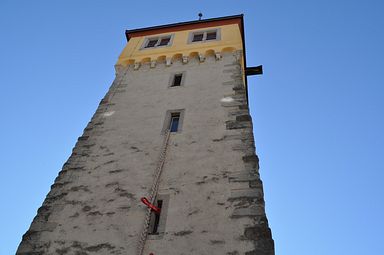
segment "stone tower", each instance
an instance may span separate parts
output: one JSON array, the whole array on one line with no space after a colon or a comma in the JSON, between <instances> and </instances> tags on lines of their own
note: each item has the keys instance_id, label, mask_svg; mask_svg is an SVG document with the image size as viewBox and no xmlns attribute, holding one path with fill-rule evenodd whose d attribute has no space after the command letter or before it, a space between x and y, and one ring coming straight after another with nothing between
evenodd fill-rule
<instances>
[{"instance_id":1,"label":"stone tower","mask_svg":"<svg viewBox=\"0 0 384 255\"><path fill-rule=\"evenodd\" d=\"M179 23L126 31L127 43L116 64L116 78L74 148L71 156L64 165L17 250L18 255L59 254L91 255L95 254L162 255L234 255L239 254L274 255L274 244L265 214L262 183L259 177L259 165L255 150L247 94L247 75L261 73L260 68L247 67L245 56L243 15L232 16Z\"/></svg>"}]
</instances>

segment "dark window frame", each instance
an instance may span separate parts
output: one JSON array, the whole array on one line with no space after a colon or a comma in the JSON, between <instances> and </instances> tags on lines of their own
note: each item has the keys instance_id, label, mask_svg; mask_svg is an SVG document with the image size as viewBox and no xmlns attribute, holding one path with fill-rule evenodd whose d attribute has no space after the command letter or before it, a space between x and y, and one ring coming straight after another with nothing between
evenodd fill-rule
<instances>
[{"instance_id":1,"label":"dark window frame","mask_svg":"<svg viewBox=\"0 0 384 255\"><path fill-rule=\"evenodd\" d=\"M173 73L171 74L169 79L168 88L176 88L183 87L185 83L186 79L186 71L182 71L184 72L179 72ZM180 83L179 85L175 84L177 75L178 76L181 76Z\"/></svg>"},{"instance_id":2,"label":"dark window frame","mask_svg":"<svg viewBox=\"0 0 384 255\"><path fill-rule=\"evenodd\" d=\"M177 109L173 110L168 110L166 113L166 114L162 130L162 133L166 132L165 131L170 129L172 122L172 116L176 115L177 113L179 116L177 130L178 131L172 132L170 133L174 134L181 133L183 128L184 119L185 113L185 109Z\"/></svg>"},{"instance_id":3,"label":"dark window frame","mask_svg":"<svg viewBox=\"0 0 384 255\"><path fill-rule=\"evenodd\" d=\"M163 194L165 193L161 194L158 194L156 198L156 205L158 205L158 201L162 201L161 210L159 215L158 216L157 229L154 229L154 224L156 220L156 214L152 213L150 222L148 239L152 240L161 239L163 238L165 231L166 224L169 204L170 196L169 194ZM154 230L158 230L155 232L154 234Z\"/></svg>"},{"instance_id":4,"label":"dark window frame","mask_svg":"<svg viewBox=\"0 0 384 255\"><path fill-rule=\"evenodd\" d=\"M156 46L158 42L158 39L149 39L146 44L145 47L146 48L152 48Z\"/></svg>"},{"instance_id":5,"label":"dark window frame","mask_svg":"<svg viewBox=\"0 0 384 255\"><path fill-rule=\"evenodd\" d=\"M201 43L208 42L217 41L221 40L221 29L219 28L214 28L210 29L197 31L194 31L190 32L188 40L188 43ZM201 35L202 34L203 36L201 40L195 40L195 38L197 35ZM215 33L215 37L214 38L210 37L208 37L208 34L212 34Z\"/></svg>"},{"instance_id":6,"label":"dark window frame","mask_svg":"<svg viewBox=\"0 0 384 255\"><path fill-rule=\"evenodd\" d=\"M170 43L171 39L171 36L167 37L160 38L159 37L158 46L166 46ZM166 41L165 45L164 43L163 45L163 41Z\"/></svg>"},{"instance_id":7,"label":"dark window frame","mask_svg":"<svg viewBox=\"0 0 384 255\"><path fill-rule=\"evenodd\" d=\"M160 213L157 213L152 211L151 213L151 217L149 226L149 230L148 234L151 235L159 235L159 228L160 220L162 215L163 201L162 199L157 199L155 206L156 206L160 209Z\"/></svg>"},{"instance_id":8,"label":"dark window frame","mask_svg":"<svg viewBox=\"0 0 384 255\"><path fill-rule=\"evenodd\" d=\"M174 34L169 34L171 35L166 35L150 37L144 39L144 42L141 48L141 50L146 49L153 49L161 47L168 47L172 45L173 41ZM160 44L165 40L167 40L167 44ZM150 43L153 42L156 41L156 43L155 44L151 43L153 44Z\"/></svg>"},{"instance_id":9,"label":"dark window frame","mask_svg":"<svg viewBox=\"0 0 384 255\"><path fill-rule=\"evenodd\" d=\"M211 40L216 40L217 38L217 31L210 31L206 33L206 41ZM210 34L211 36L213 33L214 37L215 38L209 38Z\"/></svg>"},{"instance_id":10,"label":"dark window frame","mask_svg":"<svg viewBox=\"0 0 384 255\"><path fill-rule=\"evenodd\" d=\"M200 33L193 33L192 38L192 42L198 42L203 41L204 37L204 32Z\"/></svg>"},{"instance_id":11,"label":"dark window frame","mask_svg":"<svg viewBox=\"0 0 384 255\"><path fill-rule=\"evenodd\" d=\"M182 78L183 74L182 73L180 74L175 74L174 77L172 85L172 87L179 86L181 86Z\"/></svg>"},{"instance_id":12,"label":"dark window frame","mask_svg":"<svg viewBox=\"0 0 384 255\"><path fill-rule=\"evenodd\" d=\"M169 125L168 129L169 127L170 132L172 132L173 133L178 131L180 122L180 113L178 112L174 112L176 113L171 113L170 121Z\"/></svg>"}]
</instances>

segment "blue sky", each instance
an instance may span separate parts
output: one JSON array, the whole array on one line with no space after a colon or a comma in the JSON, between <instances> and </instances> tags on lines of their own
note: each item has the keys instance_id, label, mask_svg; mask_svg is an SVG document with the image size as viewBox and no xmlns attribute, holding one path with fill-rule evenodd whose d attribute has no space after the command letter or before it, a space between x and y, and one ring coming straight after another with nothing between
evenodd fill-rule
<instances>
[{"instance_id":1,"label":"blue sky","mask_svg":"<svg viewBox=\"0 0 384 255\"><path fill-rule=\"evenodd\" d=\"M266 208L276 247L276 255L341 255L380 254L384 240L384 190L382 182L384 178L384 113L384 81L382 69L384 65L384 2L378 0L266 1L148 1L135 3L131 1L34 1L2 0L0 4L0 29L1 33L0 62L0 83L2 95L0 102L1 125L0 168L0 254L14 254L22 235L28 228L71 150L114 78L114 65L126 42L124 30L197 19L197 13L201 10L206 18L244 13L248 66L264 65L264 76L249 77L249 95L257 149L261 162L261 176L264 181Z\"/></svg>"}]
</instances>

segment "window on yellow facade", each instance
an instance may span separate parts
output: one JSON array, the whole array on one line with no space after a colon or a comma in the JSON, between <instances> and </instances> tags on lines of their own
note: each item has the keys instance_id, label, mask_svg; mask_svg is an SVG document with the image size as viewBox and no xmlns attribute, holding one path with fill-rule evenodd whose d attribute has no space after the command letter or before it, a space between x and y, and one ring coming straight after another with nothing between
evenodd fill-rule
<instances>
[{"instance_id":1,"label":"window on yellow facade","mask_svg":"<svg viewBox=\"0 0 384 255\"><path fill-rule=\"evenodd\" d=\"M170 35L166 35L168 36L163 36L147 38L144 41L144 45L143 43L142 49L161 47L170 46L172 43L172 36Z\"/></svg>"},{"instance_id":2,"label":"window on yellow facade","mask_svg":"<svg viewBox=\"0 0 384 255\"><path fill-rule=\"evenodd\" d=\"M192 35L194 36L193 37L192 42L202 41L204 36L204 33L196 33Z\"/></svg>"},{"instance_id":3,"label":"window on yellow facade","mask_svg":"<svg viewBox=\"0 0 384 255\"><path fill-rule=\"evenodd\" d=\"M212 29L210 30L203 31L191 32L190 34L188 42L190 43L199 42L203 42L216 40L220 40L220 29Z\"/></svg>"},{"instance_id":4,"label":"window on yellow facade","mask_svg":"<svg viewBox=\"0 0 384 255\"><path fill-rule=\"evenodd\" d=\"M161 46L168 45L170 41L171 37L164 37L166 38L161 38L159 42L159 45L157 46Z\"/></svg>"},{"instance_id":5,"label":"window on yellow facade","mask_svg":"<svg viewBox=\"0 0 384 255\"><path fill-rule=\"evenodd\" d=\"M206 36L206 40L215 40L217 36L217 32L215 31L211 32L207 32Z\"/></svg>"}]
</instances>

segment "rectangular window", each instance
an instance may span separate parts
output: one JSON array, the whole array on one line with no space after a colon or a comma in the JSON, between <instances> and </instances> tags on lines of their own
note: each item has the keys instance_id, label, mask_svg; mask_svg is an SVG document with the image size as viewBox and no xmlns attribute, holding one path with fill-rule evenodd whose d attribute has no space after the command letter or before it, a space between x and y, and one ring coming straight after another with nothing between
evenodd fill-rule
<instances>
[{"instance_id":1,"label":"rectangular window","mask_svg":"<svg viewBox=\"0 0 384 255\"><path fill-rule=\"evenodd\" d=\"M170 128L170 132L177 132L178 130L179 123L180 119L180 113L172 113L171 116L170 125L169 130Z\"/></svg>"},{"instance_id":2,"label":"rectangular window","mask_svg":"<svg viewBox=\"0 0 384 255\"><path fill-rule=\"evenodd\" d=\"M180 74L175 74L177 75L174 75L173 81L171 87L180 86L182 81L182 76L184 75Z\"/></svg>"},{"instance_id":3,"label":"rectangular window","mask_svg":"<svg viewBox=\"0 0 384 255\"><path fill-rule=\"evenodd\" d=\"M197 34L193 34L193 37L192 42L202 41L204 36L204 34L202 33L195 33Z\"/></svg>"},{"instance_id":4,"label":"rectangular window","mask_svg":"<svg viewBox=\"0 0 384 255\"><path fill-rule=\"evenodd\" d=\"M216 31L212 31L214 32L207 32L206 40L215 40L217 35Z\"/></svg>"},{"instance_id":5,"label":"rectangular window","mask_svg":"<svg viewBox=\"0 0 384 255\"><path fill-rule=\"evenodd\" d=\"M186 73L185 71L183 72L179 72L170 74L168 85L169 88L184 86L186 77Z\"/></svg>"},{"instance_id":6,"label":"rectangular window","mask_svg":"<svg viewBox=\"0 0 384 255\"><path fill-rule=\"evenodd\" d=\"M164 46L169 44L167 43L169 43L171 38L169 37L164 38L160 39L159 45L157 46Z\"/></svg>"},{"instance_id":7,"label":"rectangular window","mask_svg":"<svg viewBox=\"0 0 384 255\"><path fill-rule=\"evenodd\" d=\"M167 46L171 44L172 35L168 35L166 36L154 37L145 39L142 48L154 48L162 46Z\"/></svg>"},{"instance_id":8,"label":"rectangular window","mask_svg":"<svg viewBox=\"0 0 384 255\"><path fill-rule=\"evenodd\" d=\"M160 213L158 213L152 212L151 217L150 225L150 229L149 234L152 235L158 235L159 233L158 229L159 229L160 218L161 216L161 211L163 203L163 200L157 200L156 206L159 208L160 208Z\"/></svg>"},{"instance_id":9,"label":"rectangular window","mask_svg":"<svg viewBox=\"0 0 384 255\"><path fill-rule=\"evenodd\" d=\"M146 48L156 47L154 46L156 45L158 40L156 39L151 39L149 40L148 41L148 42L145 47Z\"/></svg>"},{"instance_id":10,"label":"rectangular window","mask_svg":"<svg viewBox=\"0 0 384 255\"><path fill-rule=\"evenodd\" d=\"M189 43L198 42L204 42L209 41L220 40L220 30L218 27L217 29L213 29L204 31L191 32L189 38Z\"/></svg>"},{"instance_id":11,"label":"rectangular window","mask_svg":"<svg viewBox=\"0 0 384 255\"><path fill-rule=\"evenodd\" d=\"M162 239L164 235L165 231L166 224L167 218L169 201L170 197L169 194L158 194L154 205L161 209L159 214L152 212L151 215L148 232L148 239L153 240L155 240Z\"/></svg>"},{"instance_id":12,"label":"rectangular window","mask_svg":"<svg viewBox=\"0 0 384 255\"><path fill-rule=\"evenodd\" d=\"M173 110L168 110L165 115L165 119L163 123L163 127L161 132L164 134L168 129L171 133L177 133L177 134L182 132L184 119L185 111L185 109L175 109Z\"/></svg>"}]
</instances>

